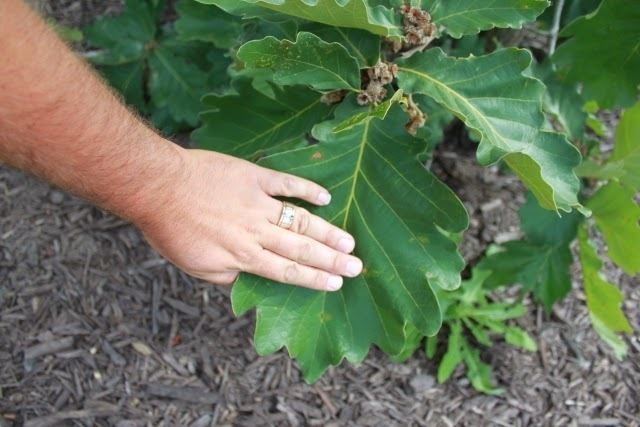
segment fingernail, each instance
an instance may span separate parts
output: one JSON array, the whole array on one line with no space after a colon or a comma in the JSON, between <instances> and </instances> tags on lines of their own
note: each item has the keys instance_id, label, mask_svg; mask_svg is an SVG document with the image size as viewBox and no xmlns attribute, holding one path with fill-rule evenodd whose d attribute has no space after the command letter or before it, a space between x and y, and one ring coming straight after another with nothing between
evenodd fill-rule
<instances>
[{"instance_id":1,"label":"fingernail","mask_svg":"<svg viewBox=\"0 0 640 427\"><path fill-rule=\"evenodd\" d=\"M337 245L337 249L342 252L346 253L350 253L353 249L355 245L353 238L349 237L343 237L338 241Z\"/></svg>"},{"instance_id":2,"label":"fingernail","mask_svg":"<svg viewBox=\"0 0 640 427\"><path fill-rule=\"evenodd\" d=\"M329 204L331 200L331 196L329 193L325 192L322 192L318 195L317 200L318 204L321 205L327 205Z\"/></svg>"},{"instance_id":3,"label":"fingernail","mask_svg":"<svg viewBox=\"0 0 640 427\"><path fill-rule=\"evenodd\" d=\"M340 289L342 287L343 281L342 277L338 276L330 276L327 280L326 289L329 291L336 291Z\"/></svg>"},{"instance_id":4,"label":"fingernail","mask_svg":"<svg viewBox=\"0 0 640 427\"><path fill-rule=\"evenodd\" d=\"M362 271L363 266L361 261L359 260L352 260L347 263L347 264L346 268L348 276L353 277L359 275Z\"/></svg>"}]
</instances>

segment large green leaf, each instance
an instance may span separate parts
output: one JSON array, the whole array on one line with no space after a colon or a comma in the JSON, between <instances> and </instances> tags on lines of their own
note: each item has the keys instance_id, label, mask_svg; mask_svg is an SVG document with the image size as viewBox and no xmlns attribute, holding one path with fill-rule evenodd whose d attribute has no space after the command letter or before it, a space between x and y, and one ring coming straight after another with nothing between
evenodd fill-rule
<instances>
[{"instance_id":1,"label":"large green leaf","mask_svg":"<svg viewBox=\"0 0 640 427\"><path fill-rule=\"evenodd\" d=\"M587 207L591 209L597 225L601 231L607 244L609 257L627 273L631 275L640 272L640 208L634 200L636 191L613 181L603 187L589 200Z\"/></svg>"},{"instance_id":2,"label":"large green leaf","mask_svg":"<svg viewBox=\"0 0 640 427\"><path fill-rule=\"evenodd\" d=\"M366 0L197 0L203 3L216 5L230 13L238 14L248 17L261 16L260 9L264 9L299 18L332 26L362 29L381 36L398 37L402 35L400 16L390 9L381 5L370 6Z\"/></svg>"},{"instance_id":3,"label":"large green leaf","mask_svg":"<svg viewBox=\"0 0 640 427\"><path fill-rule=\"evenodd\" d=\"M360 90L360 69L357 61L340 43L327 43L314 34L306 32L299 32L294 42L285 39L279 40L270 36L260 40L251 41L243 45L238 51L237 55L248 69L266 69L272 71L272 80L279 85L307 85L318 90L325 90L348 89L356 91Z\"/></svg>"},{"instance_id":4,"label":"large green leaf","mask_svg":"<svg viewBox=\"0 0 640 427\"><path fill-rule=\"evenodd\" d=\"M180 0L175 7L178 14L178 18L175 23L175 28L181 39L189 41L199 41L210 42L220 48L230 48L236 45L243 30L242 23L240 19L225 12L219 8L205 5L199 3L194 0Z\"/></svg>"},{"instance_id":5,"label":"large green leaf","mask_svg":"<svg viewBox=\"0 0 640 427\"><path fill-rule=\"evenodd\" d=\"M584 84L583 92L586 99L597 101L601 107L628 106L636 102L640 80L640 2L627 0L604 0L596 11L573 22L562 31L561 36L570 38L558 48L553 57L554 62L565 70L567 78Z\"/></svg>"},{"instance_id":6,"label":"large green leaf","mask_svg":"<svg viewBox=\"0 0 640 427\"><path fill-rule=\"evenodd\" d=\"M337 133L333 130L351 115L363 111L350 96L340 106L335 120L315 126L313 133L319 144L265 158L262 165L312 179L332 191L332 204L326 207L313 208L315 213L352 233L358 243L355 252L364 261L365 269L361 276L346 280L342 289L334 294L286 286L243 274L232 290L233 309L238 315L256 306L257 316L255 344L259 354L268 354L286 345L291 356L297 359L309 381L317 379L329 365L336 365L344 358L356 363L365 357L371 344L375 344L389 354L399 355L407 348L404 325L409 322L423 335L433 335L440 327L443 318L433 287L453 289L460 285L460 272L464 264L450 233L460 233L467 227L468 219L463 206L450 189L440 182L415 159L424 146L402 129L404 114L398 105L392 107L385 121L372 117Z\"/></svg>"},{"instance_id":7,"label":"large green leaf","mask_svg":"<svg viewBox=\"0 0 640 427\"><path fill-rule=\"evenodd\" d=\"M621 307L624 297L617 287L603 279L600 273L602 265L597 253L589 241L586 227L581 227L578 235L580 258L583 276L583 284L590 316L596 330L606 342L610 344L620 359L626 354L626 345L614 334L618 332L632 333L632 329Z\"/></svg>"},{"instance_id":8,"label":"large green leaf","mask_svg":"<svg viewBox=\"0 0 640 427\"><path fill-rule=\"evenodd\" d=\"M487 30L495 27L506 28L521 28L524 23L532 21L546 9L549 4L548 0L423 0L424 6L430 13L437 25L444 26L447 33L456 38L460 38L464 35L477 33L482 30Z\"/></svg>"},{"instance_id":9,"label":"large green leaf","mask_svg":"<svg viewBox=\"0 0 640 427\"><path fill-rule=\"evenodd\" d=\"M504 160L537 197L539 201L546 209L570 211L574 207L581 207L576 196L580 183L572 170L580 161L580 153L561 135L540 130L545 122L540 106L545 86L538 80L522 75L531 63L531 55L528 51L516 49L504 49L485 56L460 59L447 57L441 49L435 48L399 63L398 85L407 93L420 93L431 97L455 114L481 136L477 159L484 165Z\"/></svg>"},{"instance_id":10,"label":"large green leaf","mask_svg":"<svg viewBox=\"0 0 640 427\"><path fill-rule=\"evenodd\" d=\"M192 134L193 139L200 147L254 160L266 154L293 148L304 144L304 135L310 132L314 124L324 119L331 109L320 101L320 94L309 89L297 87L283 89L272 87L275 99L255 90L247 80L241 80L236 83L237 94L229 94L221 95L213 94L206 96L203 100L205 110L201 117L203 125Z\"/></svg>"}]
</instances>

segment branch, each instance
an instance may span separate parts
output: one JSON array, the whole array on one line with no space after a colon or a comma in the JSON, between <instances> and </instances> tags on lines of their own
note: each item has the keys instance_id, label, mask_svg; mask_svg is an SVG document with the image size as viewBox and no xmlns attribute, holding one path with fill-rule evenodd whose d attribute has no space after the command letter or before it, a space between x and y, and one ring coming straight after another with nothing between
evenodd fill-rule
<instances>
[{"instance_id":1,"label":"branch","mask_svg":"<svg viewBox=\"0 0 640 427\"><path fill-rule=\"evenodd\" d=\"M551 31L550 30L551 38L549 48L549 53L550 57L555 51L560 27L560 22L565 1L566 0L557 0L555 7L553 21Z\"/></svg>"}]
</instances>

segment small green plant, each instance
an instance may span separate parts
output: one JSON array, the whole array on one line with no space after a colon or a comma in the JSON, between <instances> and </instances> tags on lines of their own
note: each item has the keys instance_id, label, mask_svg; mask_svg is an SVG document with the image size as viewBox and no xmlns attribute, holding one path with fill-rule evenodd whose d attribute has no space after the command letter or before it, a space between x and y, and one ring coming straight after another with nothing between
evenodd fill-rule
<instances>
[{"instance_id":1,"label":"small green plant","mask_svg":"<svg viewBox=\"0 0 640 427\"><path fill-rule=\"evenodd\" d=\"M483 392L497 391L475 345L490 346L492 334L528 350L536 350L535 342L522 330L506 321L524 313L520 302L503 303L492 298L490 292L499 286L519 284L548 310L570 291L571 243L577 240L588 308L595 328L621 358L627 349L618 333L632 330L620 308L622 297L618 289L600 276L601 263L587 236L597 231L603 236L610 259L631 275L640 272L640 211L633 197L640 188L640 105L632 106L637 99L640 80L640 4L628 0L576 1L561 2L539 19L538 26L551 26L551 56L538 63L528 49L498 47L495 28L517 29L539 17L551 4L545 0L411 0L182 0L177 3L178 20L163 26L161 1L128 1L122 16L100 20L85 32L87 42L97 48L90 57L125 98L169 132L196 127L192 139L201 147L231 154L317 181L333 192L332 205L310 210L354 234L358 243L357 254L366 264L362 276L347 280L341 292L327 293L286 286L244 274L232 289L232 306L237 315L256 308L255 347L263 355L285 348L299 363L308 382L317 380L328 367L345 359L358 364L375 344L398 362L410 356L426 336L427 354L434 355L437 332L446 324L448 345L437 376L443 381L463 362L472 385ZM468 214L456 195L424 166L447 126L453 119L463 122L478 145L477 158L482 165L501 164L521 179L531 192L520 213L525 238L490 248L469 281L461 282L464 263L457 245L468 224ZM613 154L599 152L598 133L605 134L595 114L599 108L627 108L619 127ZM556 27L572 20L558 35Z\"/></svg>"},{"instance_id":2,"label":"small green plant","mask_svg":"<svg viewBox=\"0 0 640 427\"><path fill-rule=\"evenodd\" d=\"M478 268L474 270L471 280L463 281L459 290L440 294L445 324L448 328L446 351L440 360L436 379L441 383L449 379L458 365L465 364L467 377L475 389L490 394L496 394L503 391L494 385L491 375L491 367L481 360L479 351L471 340L482 346L489 348L493 345L493 337L500 336L509 344L530 351L537 351L537 345L533 338L520 327L508 324L507 320L516 319L524 315L525 309L521 302L497 302L492 299L484 283L491 273ZM425 350L428 358L433 358L437 350L438 336L426 338Z\"/></svg>"}]
</instances>

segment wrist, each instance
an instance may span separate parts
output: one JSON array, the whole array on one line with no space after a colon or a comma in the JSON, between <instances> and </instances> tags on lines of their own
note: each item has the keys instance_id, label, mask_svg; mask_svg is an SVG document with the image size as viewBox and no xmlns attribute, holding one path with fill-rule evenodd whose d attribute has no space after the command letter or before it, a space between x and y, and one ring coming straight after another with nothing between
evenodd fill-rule
<instances>
[{"instance_id":1,"label":"wrist","mask_svg":"<svg viewBox=\"0 0 640 427\"><path fill-rule=\"evenodd\" d=\"M176 188L184 180L187 169L185 165L185 149L172 142L154 134L150 138L145 140L139 153L133 155L136 159L129 164L127 170L119 173L124 179L119 191L113 192L107 204L108 209L142 229L146 229L158 221L158 217L163 215L166 207L175 204Z\"/></svg>"}]
</instances>

